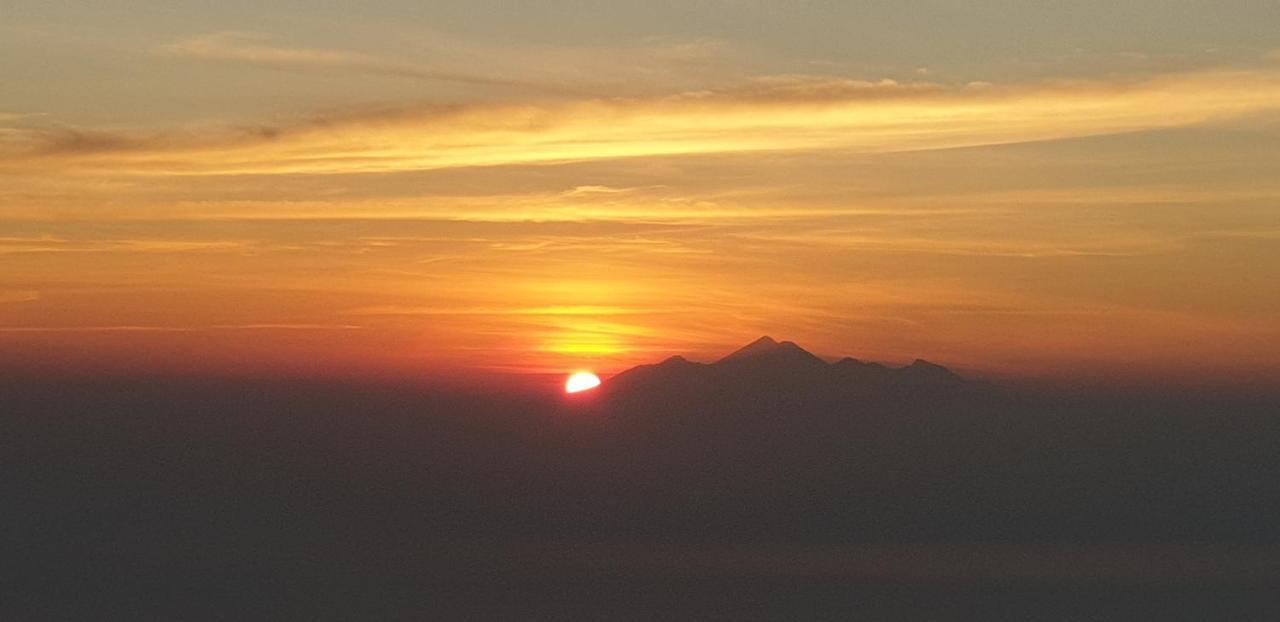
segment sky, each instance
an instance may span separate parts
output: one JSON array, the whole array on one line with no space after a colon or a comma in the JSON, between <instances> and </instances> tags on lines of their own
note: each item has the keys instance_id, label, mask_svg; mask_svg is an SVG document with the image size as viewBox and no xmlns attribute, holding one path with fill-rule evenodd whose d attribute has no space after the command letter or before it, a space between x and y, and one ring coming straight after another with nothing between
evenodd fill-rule
<instances>
[{"instance_id":1,"label":"sky","mask_svg":"<svg viewBox=\"0 0 1280 622\"><path fill-rule=\"evenodd\" d=\"M1032 380L1256 386L1280 379L1280 6L1275 1L771 2L740 0L661 2L84 2L0 2L0 371L173 372L442 378L597 371L604 375L676 354L707 360L764 334L796 341L817 354L899 363L922 357L984 377Z\"/></svg>"}]
</instances>

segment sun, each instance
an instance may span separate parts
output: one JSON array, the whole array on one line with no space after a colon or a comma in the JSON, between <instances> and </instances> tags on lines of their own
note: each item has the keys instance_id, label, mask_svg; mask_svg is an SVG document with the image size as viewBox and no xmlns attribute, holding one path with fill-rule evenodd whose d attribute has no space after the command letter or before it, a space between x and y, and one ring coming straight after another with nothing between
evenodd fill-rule
<instances>
[{"instance_id":1,"label":"sun","mask_svg":"<svg viewBox=\"0 0 1280 622\"><path fill-rule=\"evenodd\" d=\"M600 378L591 372L581 371L570 375L566 381L565 386L566 393L575 393L593 389L601 384Z\"/></svg>"}]
</instances>

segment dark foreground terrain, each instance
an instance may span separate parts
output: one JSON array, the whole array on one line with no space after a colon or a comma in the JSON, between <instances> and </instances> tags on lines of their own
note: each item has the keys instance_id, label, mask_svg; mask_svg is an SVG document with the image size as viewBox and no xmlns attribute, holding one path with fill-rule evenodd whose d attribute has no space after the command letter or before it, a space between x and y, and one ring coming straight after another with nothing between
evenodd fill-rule
<instances>
[{"instance_id":1,"label":"dark foreground terrain","mask_svg":"<svg viewBox=\"0 0 1280 622\"><path fill-rule=\"evenodd\" d=\"M853 361L829 365L785 344L770 343L710 366L675 359L622 374L589 395L529 397L320 382L167 379L11 380L0 384L0 491L3 495L0 619L472 619L1271 620L1280 612L1280 401L1264 396L1017 393L966 381L924 362L897 371Z\"/></svg>"}]
</instances>

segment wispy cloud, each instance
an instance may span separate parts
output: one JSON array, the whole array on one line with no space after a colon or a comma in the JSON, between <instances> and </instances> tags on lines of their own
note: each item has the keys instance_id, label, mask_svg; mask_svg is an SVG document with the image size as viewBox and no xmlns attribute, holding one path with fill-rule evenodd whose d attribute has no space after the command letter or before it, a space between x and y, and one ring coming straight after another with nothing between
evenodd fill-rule
<instances>
[{"instance_id":1,"label":"wispy cloud","mask_svg":"<svg viewBox=\"0 0 1280 622\"><path fill-rule=\"evenodd\" d=\"M189 133L85 138L80 134L32 133L24 153L11 153L8 167L64 167L85 173L121 173L133 175L189 175L344 174L558 163L656 156L833 150L849 153L878 153L1037 141L1175 127L1280 110L1280 72L1244 70L1174 74L1132 83L1059 82L1017 87L953 88L891 82L864 83L792 77L753 83L741 88L657 98L601 100L519 105L387 110L314 119L290 125L209 134ZM322 54L313 62L331 62Z\"/></svg>"},{"instance_id":2,"label":"wispy cloud","mask_svg":"<svg viewBox=\"0 0 1280 622\"><path fill-rule=\"evenodd\" d=\"M124 252L163 253L234 252L246 250L250 245L241 241L212 240L136 239L101 239L75 240L45 235L28 237L0 237L0 255L36 253L101 253Z\"/></svg>"},{"instance_id":3,"label":"wispy cloud","mask_svg":"<svg viewBox=\"0 0 1280 622\"><path fill-rule=\"evenodd\" d=\"M45 116L45 113L23 113L0 111L0 123L4 123Z\"/></svg>"},{"instance_id":4,"label":"wispy cloud","mask_svg":"<svg viewBox=\"0 0 1280 622\"><path fill-rule=\"evenodd\" d=\"M595 305L572 305L525 307L471 307L451 305L447 306L417 306L385 305L353 309L347 312L352 315L379 316L486 315L535 316L603 316L669 313L676 310L659 308Z\"/></svg>"},{"instance_id":5,"label":"wispy cloud","mask_svg":"<svg viewBox=\"0 0 1280 622\"><path fill-rule=\"evenodd\" d=\"M38 291L24 290L18 290L16 291L0 291L0 303L29 302L35 301L40 299L40 295Z\"/></svg>"},{"instance_id":6,"label":"wispy cloud","mask_svg":"<svg viewBox=\"0 0 1280 622\"><path fill-rule=\"evenodd\" d=\"M751 233L740 236L745 240L763 242L770 245L787 244L797 247L828 247L834 252L928 254L1020 258L1072 257L1130 257L1168 251L1176 247L1178 241L1163 238L1132 236L1128 239L1088 240L1065 244L1030 237L1022 240L994 239L965 239L951 231L931 237L906 237L878 232L874 234L853 234L842 231L802 231L794 233Z\"/></svg>"},{"instance_id":7,"label":"wispy cloud","mask_svg":"<svg viewBox=\"0 0 1280 622\"><path fill-rule=\"evenodd\" d=\"M561 93L570 92L570 88L549 84L432 68L412 63L392 60L352 51L287 46L274 43L266 36L255 33L231 31L201 34L159 46L156 51L166 54L206 60L239 63L286 71L311 71L365 74L486 86L523 88Z\"/></svg>"},{"instance_id":8,"label":"wispy cloud","mask_svg":"<svg viewBox=\"0 0 1280 622\"><path fill-rule=\"evenodd\" d=\"M130 325L62 326L0 326L0 333L74 333L79 332L94 333L98 332L115 333L150 332L177 332L181 333L232 330L359 330L365 328L359 325L337 324L303 324L265 323L263 324L215 325L203 326Z\"/></svg>"}]
</instances>

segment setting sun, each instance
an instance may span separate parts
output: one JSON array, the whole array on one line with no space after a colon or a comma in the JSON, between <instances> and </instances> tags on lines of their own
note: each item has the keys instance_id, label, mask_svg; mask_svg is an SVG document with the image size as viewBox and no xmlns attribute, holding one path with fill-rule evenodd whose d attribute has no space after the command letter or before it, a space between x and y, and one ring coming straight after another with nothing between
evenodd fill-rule
<instances>
[{"instance_id":1,"label":"setting sun","mask_svg":"<svg viewBox=\"0 0 1280 622\"><path fill-rule=\"evenodd\" d=\"M21 555L6 556L0 618L238 619L261 610L276 618L541 618L740 619L796 610L817 618L949 618L967 611L1049 619L1280 619L1280 417L1280 0L805 0L566 0L0 1L0 436L0 490L21 481L23 493L0 514L0 534L22 534Z\"/></svg>"},{"instance_id":2,"label":"setting sun","mask_svg":"<svg viewBox=\"0 0 1280 622\"><path fill-rule=\"evenodd\" d=\"M593 389L601 384L599 377L590 372L576 372L569 376L565 384L565 389L566 393L575 393Z\"/></svg>"}]
</instances>

